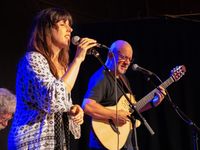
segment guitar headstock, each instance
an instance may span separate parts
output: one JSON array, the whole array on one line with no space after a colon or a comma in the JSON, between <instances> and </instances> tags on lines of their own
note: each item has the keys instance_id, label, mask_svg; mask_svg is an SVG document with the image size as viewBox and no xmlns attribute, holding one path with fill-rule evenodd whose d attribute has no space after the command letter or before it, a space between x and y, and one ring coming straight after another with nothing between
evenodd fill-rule
<instances>
[{"instance_id":1,"label":"guitar headstock","mask_svg":"<svg viewBox=\"0 0 200 150\"><path fill-rule=\"evenodd\" d=\"M179 65L181 66L177 66L172 70L171 71L171 75L174 80L174 81L178 81L185 73L186 71L186 67L183 65Z\"/></svg>"}]
</instances>

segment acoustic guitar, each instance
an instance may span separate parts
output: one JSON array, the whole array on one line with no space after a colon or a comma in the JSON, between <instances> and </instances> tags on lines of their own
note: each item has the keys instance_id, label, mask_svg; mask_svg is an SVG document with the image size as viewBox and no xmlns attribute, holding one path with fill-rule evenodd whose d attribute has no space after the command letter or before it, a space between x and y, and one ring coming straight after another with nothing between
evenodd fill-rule
<instances>
[{"instance_id":1,"label":"acoustic guitar","mask_svg":"<svg viewBox=\"0 0 200 150\"><path fill-rule=\"evenodd\" d=\"M111 120L105 121L103 122L96 119L92 119L92 127L97 137L104 147L110 150L114 150L121 149L125 143L128 137L129 133L132 128L132 124L130 120L125 124L122 126L118 126L114 124ZM186 70L185 66L181 65L174 68L171 72L171 73L170 77L161 84L159 85L161 86L166 89L166 88L174 82L177 81L185 74ZM138 111L142 108L153 99L154 95L158 90L156 87L154 90L153 90L140 100L137 103L136 101L133 95L132 95L128 93L126 94L129 99ZM118 110L122 109L126 111L133 112L133 110L125 96L123 95L115 106L113 106L105 107L114 110L118 109ZM136 127L140 126L140 124L141 124L139 120L136 120Z\"/></svg>"}]
</instances>

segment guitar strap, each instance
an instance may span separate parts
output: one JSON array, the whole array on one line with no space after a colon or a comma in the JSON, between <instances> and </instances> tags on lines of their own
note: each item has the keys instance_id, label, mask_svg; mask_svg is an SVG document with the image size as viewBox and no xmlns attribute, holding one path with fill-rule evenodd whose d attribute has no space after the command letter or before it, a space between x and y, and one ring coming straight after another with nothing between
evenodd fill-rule
<instances>
[{"instance_id":1,"label":"guitar strap","mask_svg":"<svg viewBox=\"0 0 200 150\"><path fill-rule=\"evenodd\" d=\"M129 93L133 95L132 91L130 87L129 81L128 80L124 75L120 75L119 78L125 86Z\"/></svg>"}]
</instances>

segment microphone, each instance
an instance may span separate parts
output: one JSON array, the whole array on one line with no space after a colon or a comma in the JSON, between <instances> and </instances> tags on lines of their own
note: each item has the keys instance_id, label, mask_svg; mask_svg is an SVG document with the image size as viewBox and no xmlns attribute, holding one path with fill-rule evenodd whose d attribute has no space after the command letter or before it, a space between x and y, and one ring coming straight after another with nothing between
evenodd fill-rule
<instances>
[{"instance_id":1,"label":"microphone","mask_svg":"<svg viewBox=\"0 0 200 150\"><path fill-rule=\"evenodd\" d=\"M133 71L138 71L144 73L142 74L150 75L148 76L154 75L154 73L144 68L143 68L136 64L133 64L132 67Z\"/></svg>"},{"instance_id":2,"label":"microphone","mask_svg":"<svg viewBox=\"0 0 200 150\"><path fill-rule=\"evenodd\" d=\"M81 38L78 36L73 36L72 39L72 44L77 45L80 43ZM109 49L110 48L105 45L99 43L98 42L96 47L101 48Z\"/></svg>"}]
</instances>

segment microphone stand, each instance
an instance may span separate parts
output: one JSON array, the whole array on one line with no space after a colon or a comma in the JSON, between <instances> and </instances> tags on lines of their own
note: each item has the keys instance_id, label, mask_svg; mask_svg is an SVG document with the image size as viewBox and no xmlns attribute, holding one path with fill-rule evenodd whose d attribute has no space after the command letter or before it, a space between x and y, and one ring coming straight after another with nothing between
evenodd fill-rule
<instances>
[{"instance_id":1,"label":"microphone stand","mask_svg":"<svg viewBox=\"0 0 200 150\"><path fill-rule=\"evenodd\" d=\"M200 133L200 129L186 114L182 111L181 111L179 107L174 103L173 102L167 90L165 88L167 95L167 99L170 103L172 107L181 119L188 125L192 128L192 134L193 146L194 150L199 150L198 147L198 133ZM155 73L151 74L154 75L156 78L157 79L162 83L162 81Z\"/></svg>"},{"instance_id":2,"label":"microphone stand","mask_svg":"<svg viewBox=\"0 0 200 150\"><path fill-rule=\"evenodd\" d=\"M200 128L190 119L189 118L183 111L181 111L179 107L172 102L170 97L169 96L168 94L169 99L168 97L168 99L173 108L183 121L192 128L192 134L193 146L194 150L198 150L198 133L200 133Z\"/></svg>"},{"instance_id":3,"label":"microphone stand","mask_svg":"<svg viewBox=\"0 0 200 150\"><path fill-rule=\"evenodd\" d=\"M139 111L134 104L131 103L131 101L126 94L123 89L117 81L117 85L130 105L131 107L134 111L139 116L140 120L144 123L145 126L149 131L152 136L154 133L154 132L147 122L146 120ZM91 54L97 58L98 60L103 66L105 70L106 71L107 71L111 78L115 81L115 78L108 68L104 63L100 57L99 58L99 54L95 49L91 49L90 54ZM134 131L134 140L135 150L139 150L137 142L136 131L136 125L135 121L136 123L135 119L131 113L131 121L133 121L132 123Z\"/></svg>"},{"instance_id":4,"label":"microphone stand","mask_svg":"<svg viewBox=\"0 0 200 150\"><path fill-rule=\"evenodd\" d=\"M131 115L130 119L132 123L133 133L131 137L132 142L134 149L135 150L139 150L137 139L137 135L136 126L136 120L132 114Z\"/></svg>"}]
</instances>

